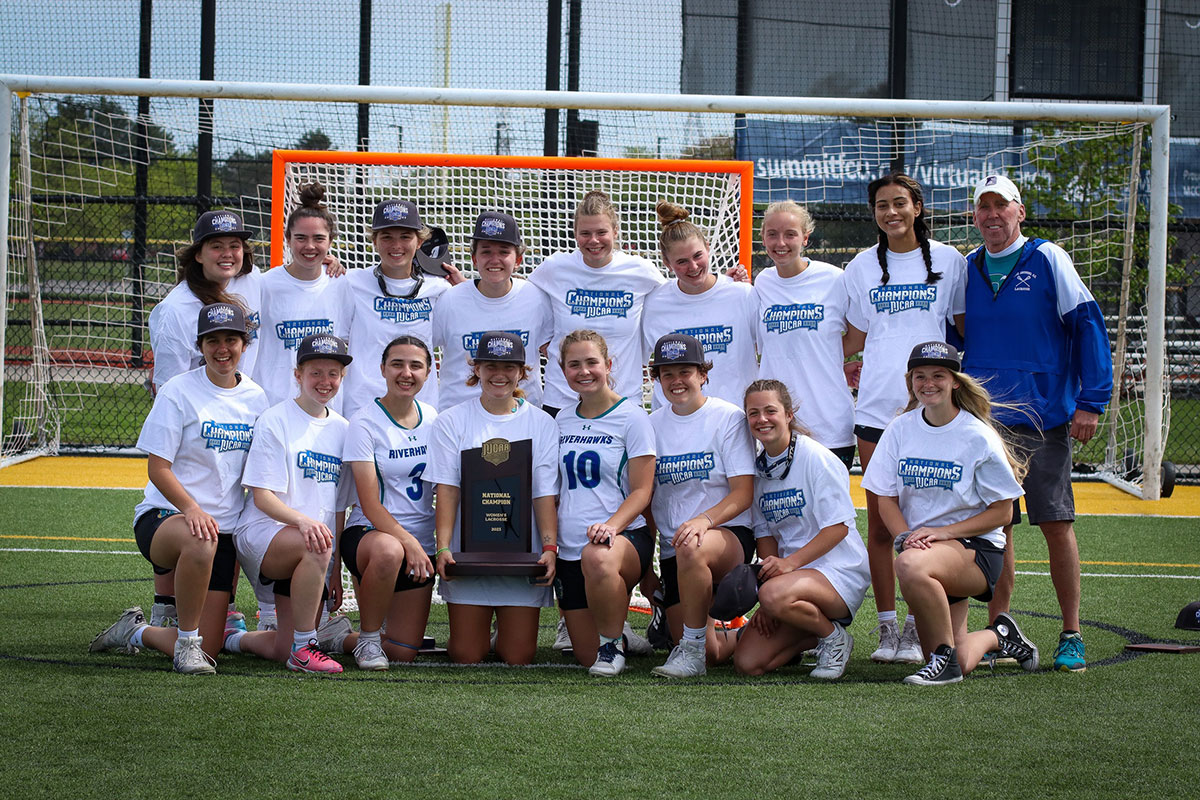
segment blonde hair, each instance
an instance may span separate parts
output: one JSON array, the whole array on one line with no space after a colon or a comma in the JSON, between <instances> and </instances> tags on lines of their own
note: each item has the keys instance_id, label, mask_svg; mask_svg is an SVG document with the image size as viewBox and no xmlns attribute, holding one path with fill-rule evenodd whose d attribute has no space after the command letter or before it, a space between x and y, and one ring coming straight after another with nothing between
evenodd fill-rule
<instances>
[{"instance_id":1,"label":"blonde hair","mask_svg":"<svg viewBox=\"0 0 1200 800\"><path fill-rule=\"evenodd\" d=\"M792 200L788 199L771 203L764 212L763 221L764 230L767 217L777 213L793 214L799 221L801 230L805 236L811 235L815 229L815 222L806 208Z\"/></svg>"},{"instance_id":2,"label":"blonde hair","mask_svg":"<svg viewBox=\"0 0 1200 800\"><path fill-rule=\"evenodd\" d=\"M690 213L687 208L667 201L660 201L656 206L655 210L659 223L662 228L659 238L660 249L665 258L669 247L688 241L694 237L699 238L705 248L709 248L709 242L703 230L688 220Z\"/></svg>"},{"instance_id":3,"label":"blonde hair","mask_svg":"<svg viewBox=\"0 0 1200 800\"><path fill-rule=\"evenodd\" d=\"M1029 458L1015 450L1000 432L992 416L992 408L1017 409L1016 406L994 402L984 386L968 374L947 368L946 370L959 385L951 390L951 400L955 407L971 414L997 433L1000 437L1006 458L1018 482L1022 481L1028 470ZM913 368L905 373L905 380L909 395L909 402L905 408L905 412L913 410L920 405L912 386Z\"/></svg>"},{"instance_id":4,"label":"blonde hair","mask_svg":"<svg viewBox=\"0 0 1200 800\"><path fill-rule=\"evenodd\" d=\"M614 239L619 233L620 227L619 215L608 194L598 189L594 189L587 192L575 210L573 222L573 230L578 231L579 220L581 216L606 216L613 226Z\"/></svg>"},{"instance_id":5,"label":"blonde hair","mask_svg":"<svg viewBox=\"0 0 1200 800\"><path fill-rule=\"evenodd\" d=\"M589 342L595 344L602 358L607 363L611 360L606 341L600 333L590 329L578 329L566 335L560 344L559 364L564 365L567 360L567 353L570 346L579 343ZM614 386L614 378L610 371L606 380L610 388Z\"/></svg>"},{"instance_id":6,"label":"blonde hair","mask_svg":"<svg viewBox=\"0 0 1200 800\"><path fill-rule=\"evenodd\" d=\"M775 392L784 408L792 415L789 425L789 429L796 433L808 436L812 435L810 430L800 423L796 415L797 407L794 402L787 387L783 382L776 379L757 379L746 388L743 398L743 411L750 395L756 392Z\"/></svg>"}]
</instances>

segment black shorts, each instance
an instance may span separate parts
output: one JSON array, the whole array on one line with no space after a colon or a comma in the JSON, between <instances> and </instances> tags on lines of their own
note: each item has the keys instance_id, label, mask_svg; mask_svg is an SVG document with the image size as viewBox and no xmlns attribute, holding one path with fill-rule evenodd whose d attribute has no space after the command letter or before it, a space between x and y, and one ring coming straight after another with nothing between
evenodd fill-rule
<instances>
[{"instance_id":1,"label":"black shorts","mask_svg":"<svg viewBox=\"0 0 1200 800\"><path fill-rule=\"evenodd\" d=\"M362 575L357 563L357 550L363 538L377 529L367 525L358 525L344 529L340 541L340 553L343 562L355 579L362 581ZM399 592L428 587L433 581L432 576L422 581L416 581L408 575L409 569L407 558L404 558L396 579L394 591Z\"/></svg>"},{"instance_id":2,"label":"black shorts","mask_svg":"<svg viewBox=\"0 0 1200 800\"><path fill-rule=\"evenodd\" d=\"M659 563L663 595L663 607L668 608L680 602L676 557L661 559ZM725 525L721 526L732 532L737 538L743 549L744 563L750 564L756 554L756 540L750 527Z\"/></svg>"},{"instance_id":3,"label":"black shorts","mask_svg":"<svg viewBox=\"0 0 1200 800\"><path fill-rule=\"evenodd\" d=\"M1026 426L1001 427L1000 432L1007 443L1028 459L1028 471L1021 485L1025 492L1024 503L1031 524L1059 521L1074 521L1075 507L1071 481L1072 449L1068 423L1055 428L1043 431ZM1021 521L1020 500L1014 502L1013 525Z\"/></svg>"},{"instance_id":4,"label":"black shorts","mask_svg":"<svg viewBox=\"0 0 1200 800\"><path fill-rule=\"evenodd\" d=\"M885 429L881 428L859 425L854 425L854 433L858 438L871 443L878 443Z\"/></svg>"},{"instance_id":5,"label":"black shorts","mask_svg":"<svg viewBox=\"0 0 1200 800\"><path fill-rule=\"evenodd\" d=\"M966 549L974 551L975 563L983 574L987 585L985 591L972 597L986 603L992 599L995 585L1003 569L1004 549L999 547L988 541L978 537L969 537L957 539ZM967 598L947 595L948 600L951 605Z\"/></svg>"},{"instance_id":6,"label":"black shorts","mask_svg":"<svg viewBox=\"0 0 1200 800\"><path fill-rule=\"evenodd\" d=\"M556 407L543 405L542 410L553 418L557 417L557 416L561 409Z\"/></svg>"},{"instance_id":7,"label":"black shorts","mask_svg":"<svg viewBox=\"0 0 1200 800\"><path fill-rule=\"evenodd\" d=\"M238 566L236 549L233 542L233 534L219 533L216 550L213 559L208 591L232 592ZM167 519L180 513L169 509L151 509L140 516L134 523L135 539L139 549L143 555L151 564L155 575L169 574L174 569L155 564L150 557L151 544L157 529Z\"/></svg>"},{"instance_id":8,"label":"black shorts","mask_svg":"<svg viewBox=\"0 0 1200 800\"><path fill-rule=\"evenodd\" d=\"M553 585L557 602L562 611L571 611L584 609L588 607L581 560L569 560L561 559L556 561L556 577Z\"/></svg>"},{"instance_id":9,"label":"black shorts","mask_svg":"<svg viewBox=\"0 0 1200 800\"><path fill-rule=\"evenodd\" d=\"M650 567L653 558L655 546L655 532L647 526L637 528L627 529L620 534L634 546L639 558L639 579Z\"/></svg>"},{"instance_id":10,"label":"black shorts","mask_svg":"<svg viewBox=\"0 0 1200 800\"><path fill-rule=\"evenodd\" d=\"M856 449L855 445L847 445L849 446L834 448L829 448L832 453L841 461L848 471L852 469Z\"/></svg>"}]
</instances>

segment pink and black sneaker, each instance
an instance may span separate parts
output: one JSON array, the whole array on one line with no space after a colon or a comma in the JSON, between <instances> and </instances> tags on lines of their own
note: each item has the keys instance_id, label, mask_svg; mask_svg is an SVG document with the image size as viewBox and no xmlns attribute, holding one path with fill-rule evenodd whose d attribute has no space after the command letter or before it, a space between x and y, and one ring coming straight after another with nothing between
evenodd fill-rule
<instances>
[{"instance_id":1,"label":"pink and black sneaker","mask_svg":"<svg viewBox=\"0 0 1200 800\"><path fill-rule=\"evenodd\" d=\"M287 668L293 671L318 674L337 674L343 671L343 666L319 649L315 641L311 641L306 645L297 650L293 650L286 664Z\"/></svg>"}]
</instances>

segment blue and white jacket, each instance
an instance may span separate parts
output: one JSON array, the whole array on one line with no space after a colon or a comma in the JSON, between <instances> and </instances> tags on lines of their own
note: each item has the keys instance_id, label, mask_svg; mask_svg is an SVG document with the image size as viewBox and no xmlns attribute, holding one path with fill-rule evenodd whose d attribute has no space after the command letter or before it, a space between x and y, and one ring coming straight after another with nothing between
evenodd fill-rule
<instances>
[{"instance_id":1,"label":"blue and white jacket","mask_svg":"<svg viewBox=\"0 0 1200 800\"><path fill-rule=\"evenodd\" d=\"M1068 422L1077 407L1099 415L1104 411L1112 393L1112 359L1108 335L1101 310L1075 269L1069 255L1058 245L1039 239L1026 239L1017 262L997 293L992 291L981 246L968 256L968 274L966 294L964 371L981 381L996 402L1017 405L1017 409L996 409L996 420L1006 425L1025 425L1047 430Z\"/></svg>"}]
</instances>

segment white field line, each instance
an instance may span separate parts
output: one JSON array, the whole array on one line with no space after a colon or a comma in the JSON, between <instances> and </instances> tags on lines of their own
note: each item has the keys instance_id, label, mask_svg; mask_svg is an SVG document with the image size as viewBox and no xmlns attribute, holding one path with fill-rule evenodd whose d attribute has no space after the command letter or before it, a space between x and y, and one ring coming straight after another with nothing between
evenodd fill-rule
<instances>
[{"instance_id":1,"label":"white field line","mask_svg":"<svg viewBox=\"0 0 1200 800\"><path fill-rule=\"evenodd\" d=\"M1132 578L1155 579L1181 579L1200 580L1200 575L1149 574L1133 573L1089 573L1083 572L1080 577L1093 578ZM1015 575L1038 576L1048 577L1052 574L1048 571L1044 572L1038 571L1016 571Z\"/></svg>"}]
</instances>

